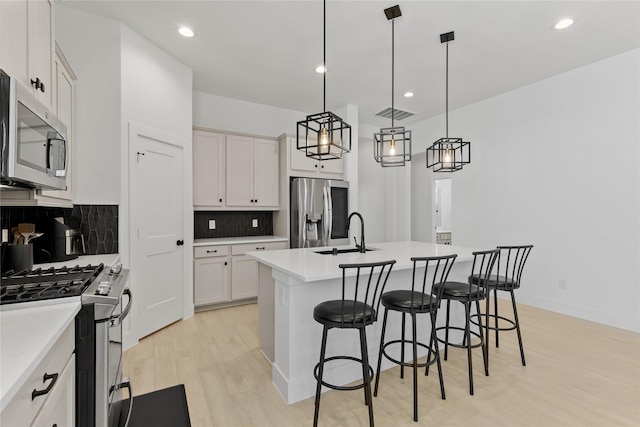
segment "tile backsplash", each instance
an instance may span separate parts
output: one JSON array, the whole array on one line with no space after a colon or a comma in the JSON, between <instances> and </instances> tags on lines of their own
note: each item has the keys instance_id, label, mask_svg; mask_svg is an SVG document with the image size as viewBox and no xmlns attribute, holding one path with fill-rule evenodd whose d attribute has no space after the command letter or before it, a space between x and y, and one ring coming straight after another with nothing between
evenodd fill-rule
<instances>
[{"instance_id":1,"label":"tile backsplash","mask_svg":"<svg viewBox=\"0 0 640 427\"><path fill-rule=\"evenodd\" d=\"M255 236L266 235L273 235L273 213L269 211L242 212L238 211L194 211L194 239L229 237ZM209 221L215 221L215 229L209 229ZM254 221L257 222L257 227L253 226Z\"/></svg>"},{"instance_id":2,"label":"tile backsplash","mask_svg":"<svg viewBox=\"0 0 640 427\"><path fill-rule=\"evenodd\" d=\"M0 211L1 225L3 229L9 229L21 222L38 222L39 218L68 216L77 217L80 221L80 230L85 240L85 254L89 255L118 253L118 205L74 205L74 208L28 207L2 207Z\"/></svg>"}]
</instances>

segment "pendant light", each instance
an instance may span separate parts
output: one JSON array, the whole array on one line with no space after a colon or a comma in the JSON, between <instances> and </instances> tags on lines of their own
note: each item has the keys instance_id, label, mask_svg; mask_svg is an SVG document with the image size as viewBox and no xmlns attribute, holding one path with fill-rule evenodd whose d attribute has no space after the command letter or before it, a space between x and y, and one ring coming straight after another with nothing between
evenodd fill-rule
<instances>
[{"instance_id":1,"label":"pendant light","mask_svg":"<svg viewBox=\"0 0 640 427\"><path fill-rule=\"evenodd\" d=\"M446 136L433 143L433 145L426 150L426 164L427 168L433 167L433 172L454 172L462 169L463 166L470 163L470 142L463 141L462 138L450 138L448 131L448 52L449 42L454 40L454 31L440 35L441 43L446 43Z\"/></svg>"},{"instance_id":2,"label":"pendant light","mask_svg":"<svg viewBox=\"0 0 640 427\"><path fill-rule=\"evenodd\" d=\"M330 111L326 111L326 76L327 72L326 63L326 0L323 0L323 64L324 68L323 79L323 112L306 116L306 120L297 122L297 149L305 152L306 156L319 160L325 160L338 159L342 158L342 153L351 151L351 126L345 122L338 116Z\"/></svg>"},{"instance_id":3,"label":"pendant light","mask_svg":"<svg viewBox=\"0 0 640 427\"><path fill-rule=\"evenodd\" d=\"M397 5L384 10L386 16L392 23L392 51L391 96L392 100L391 111L391 128L381 128L379 133L374 133L374 159L384 167L395 166L404 166L406 161L411 161L411 131L407 130L403 127L394 127L395 110L394 107L394 41L394 19L402 15L399 5Z\"/></svg>"}]
</instances>

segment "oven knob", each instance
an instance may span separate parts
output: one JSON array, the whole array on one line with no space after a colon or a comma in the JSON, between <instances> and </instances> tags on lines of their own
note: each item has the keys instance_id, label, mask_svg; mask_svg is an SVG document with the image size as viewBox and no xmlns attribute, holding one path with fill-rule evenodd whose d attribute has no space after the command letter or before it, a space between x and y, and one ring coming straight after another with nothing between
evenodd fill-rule
<instances>
[{"instance_id":1,"label":"oven knob","mask_svg":"<svg viewBox=\"0 0 640 427\"><path fill-rule=\"evenodd\" d=\"M100 282L97 289L96 294L101 295L109 295L111 284L110 282Z\"/></svg>"},{"instance_id":2,"label":"oven knob","mask_svg":"<svg viewBox=\"0 0 640 427\"><path fill-rule=\"evenodd\" d=\"M110 273L114 275L118 275L121 272L122 268L122 264L118 262L110 268Z\"/></svg>"}]
</instances>

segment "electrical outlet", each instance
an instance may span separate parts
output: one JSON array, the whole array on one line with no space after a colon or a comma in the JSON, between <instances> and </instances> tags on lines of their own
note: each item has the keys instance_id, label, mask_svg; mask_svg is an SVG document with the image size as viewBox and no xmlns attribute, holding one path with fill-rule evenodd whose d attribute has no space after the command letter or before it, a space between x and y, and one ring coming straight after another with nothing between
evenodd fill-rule
<instances>
[{"instance_id":1,"label":"electrical outlet","mask_svg":"<svg viewBox=\"0 0 640 427\"><path fill-rule=\"evenodd\" d=\"M565 279L559 279L559 288L562 290L567 290L567 280Z\"/></svg>"},{"instance_id":2,"label":"electrical outlet","mask_svg":"<svg viewBox=\"0 0 640 427\"><path fill-rule=\"evenodd\" d=\"M210 219L212 220L209 220L209 229L211 230L215 230L216 228L216 221L214 219Z\"/></svg>"},{"instance_id":3,"label":"electrical outlet","mask_svg":"<svg viewBox=\"0 0 640 427\"><path fill-rule=\"evenodd\" d=\"M257 228L258 226L258 220L256 219L252 219L252 226L253 228Z\"/></svg>"}]
</instances>

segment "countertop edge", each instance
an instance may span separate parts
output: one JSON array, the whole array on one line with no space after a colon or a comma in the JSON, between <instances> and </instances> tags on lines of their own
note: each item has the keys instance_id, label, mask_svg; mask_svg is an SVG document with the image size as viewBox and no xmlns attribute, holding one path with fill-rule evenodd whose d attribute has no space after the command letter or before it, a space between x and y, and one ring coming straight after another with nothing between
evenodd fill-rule
<instances>
[{"instance_id":1,"label":"countertop edge","mask_svg":"<svg viewBox=\"0 0 640 427\"><path fill-rule=\"evenodd\" d=\"M265 236L254 236L232 237L211 238L201 239L194 239L193 247L216 245L227 245L251 243L281 242L288 242L288 238L281 236L276 236L269 235Z\"/></svg>"}]
</instances>

